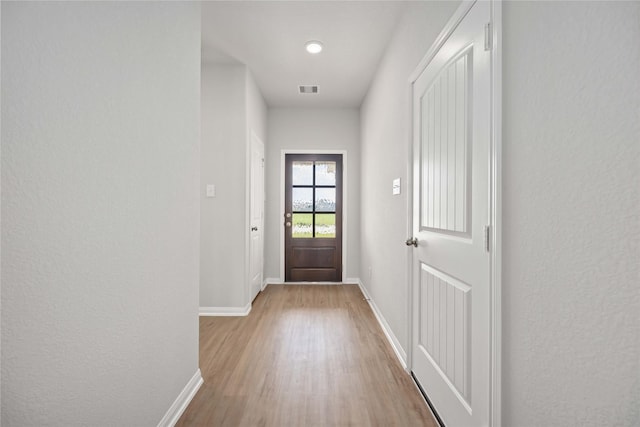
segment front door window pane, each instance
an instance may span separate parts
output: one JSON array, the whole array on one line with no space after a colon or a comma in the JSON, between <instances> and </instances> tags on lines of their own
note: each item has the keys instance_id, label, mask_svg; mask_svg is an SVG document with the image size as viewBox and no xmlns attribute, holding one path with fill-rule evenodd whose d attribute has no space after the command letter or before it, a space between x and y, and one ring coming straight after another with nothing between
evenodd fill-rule
<instances>
[{"instance_id":1,"label":"front door window pane","mask_svg":"<svg viewBox=\"0 0 640 427\"><path fill-rule=\"evenodd\" d=\"M336 226L335 222L336 216L335 214L315 214L315 238L336 238Z\"/></svg>"},{"instance_id":2,"label":"front door window pane","mask_svg":"<svg viewBox=\"0 0 640 427\"><path fill-rule=\"evenodd\" d=\"M336 186L336 162L319 161L315 163L316 167L315 172L316 176L316 180L315 184L318 185Z\"/></svg>"},{"instance_id":3,"label":"front door window pane","mask_svg":"<svg viewBox=\"0 0 640 427\"><path fill-rule=\"evenodd\" d=\"M292 190L292 203L293 211L300 212L313 212L313 188L305 188L307 187L298 188L294 187Z\"/></svg>"},{"instance_id":4,"label":"front door window pane","mask_svg":"<svg viewBox=\"0 0 640 427\"><path fill-rule=\"evenodd\" d=\"M294 161L292 167L292 185L313 185L313 168L314 162L310 161Z\"/></svg>"},{"instance_id":5,"label":"front door window pane","mask_svg":"<svg viewBox=\"0 0 640 427\"><path fill-rule=\"evenodd\" d=\"M315 207L316 212L335 212L336 198L336 192L335 188L316 188Z\"/></svg>"},{"instance_id":6,"label":"front door window pane","mask_svg":"<svg viewBox=\"0 0 640 427\"><path fill-rule=\"evenodd\" d=\"M312 228L313 214L292 214L292 238L313 238Z\"/></svg>"}]
</instances>

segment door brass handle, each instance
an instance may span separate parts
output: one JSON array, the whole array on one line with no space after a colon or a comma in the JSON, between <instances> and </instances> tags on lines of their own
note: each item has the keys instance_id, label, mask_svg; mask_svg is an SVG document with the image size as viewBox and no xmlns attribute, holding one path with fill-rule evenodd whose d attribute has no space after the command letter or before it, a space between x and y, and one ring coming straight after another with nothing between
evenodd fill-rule
<instances>
[{"instance_id":1,"label":"door brass handle","mask_svg":"<svg viewBox=\"0 0 640 427\"><path fill-rule=\"evenodd\" d=\"M405 243L407 246L411 246L418 247L418 242L417 238L410 238L406 240Z\"/></svg>"}]
</instances>

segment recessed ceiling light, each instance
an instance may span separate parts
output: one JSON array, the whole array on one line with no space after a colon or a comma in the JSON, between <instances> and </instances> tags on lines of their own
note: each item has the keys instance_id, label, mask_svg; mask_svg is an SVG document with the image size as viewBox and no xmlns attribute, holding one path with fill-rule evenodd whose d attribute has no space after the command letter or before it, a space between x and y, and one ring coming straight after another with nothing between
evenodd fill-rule
<instances>
[{"instance_id":1,"label":"recessed ceiling light","mask_svg":"<svg viewBox=\"0 0 640 427\"><path fill-rule=\"evenodd\" d=\"M319 53L322 51L323 47L322 43L318 41L309 41L304 45L308 53L315 54Z\"/></svg>"}]
</instances>

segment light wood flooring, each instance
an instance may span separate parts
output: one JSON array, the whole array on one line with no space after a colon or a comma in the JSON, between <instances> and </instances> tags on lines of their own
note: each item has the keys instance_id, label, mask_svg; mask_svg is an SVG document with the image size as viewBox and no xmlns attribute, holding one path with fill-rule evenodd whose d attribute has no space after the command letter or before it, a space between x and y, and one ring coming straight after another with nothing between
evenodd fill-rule
<instances>
[{"instance_id":1,"label":"light wood flooring","mask_svg":"<svg viewBox=\"0 0 640 427\"><path fill-rule=\"evenodd\" d=\"M401 366L357 285L269 285L255 300L248 317L200 317L200 362L204 383L176 426L437 426L410 377Z\"/></svg>"}]
</instances>

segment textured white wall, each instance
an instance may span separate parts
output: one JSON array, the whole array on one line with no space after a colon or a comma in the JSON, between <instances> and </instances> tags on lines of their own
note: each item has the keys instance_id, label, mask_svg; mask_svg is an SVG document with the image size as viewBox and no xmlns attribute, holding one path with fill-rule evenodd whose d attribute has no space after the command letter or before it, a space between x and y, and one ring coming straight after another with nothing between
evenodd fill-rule
<instances>
[{"instance_id":1,"label":"textured white wall","mask_svg":"<svg viewBox=\"0 0 640 427\"><path fill-rule=\"evenodd\" d=\"M348 163L344 165L347 169L347 197L344 201L347 209L347 261L346 278L359 278L360 200L360 166L359 153L360 123L357 109L289 109L271 108L268 115L268 144L266 150L266 172L265 176L266 196L265 221L265 278L280 278L280 269L282 256L280 246L283 223L281 212L283 202L281 198L281 151L285 149L314 150L346 150Z\"/></svg>"},{"instance_id":2,"label":"textured white wall","mask_svg":"<svg viewBox=\"0 0 640 427\"><path fill-rule=\"evenodd\" d=\"M198 368L198 272L199 207L198 192L200 37L199 5L191 3L2 3L2 424L6 426L79 425L156 425Z\"/></svg>"},{"instance_id":3,"label":"textured white wall","mask_svg":"<svg viewBox=\"0 0 640 427\"><path fill-rule=\"evenodd\" d=\"M507 2L504 6L504 265L503 270L504 426L568 426L640 426L640 286L640 156L640 2Z\"/></svg>"},{"instance_id":4,"label":"textured white wall","mask_svg":"<svg viewBox=\"0 0 640 427\"><path fill-rule=\"evenodd\" d=\"M266 143L267 107L250 71L243 65L204 64L202 68L202 129L201 166L201 204L200 307L245 307L249 302L249 283L247 275L248 259L248 209L249 205L248 180L248 145L251 129ZM215 184L217 195L213 198L206 198L206 184Z\"/></svg>"},{"instance_id":5,"label":"textured white wall","mask_svg":"<svg viewBox=\"0 0 640 427\"><path fill-rule=\"evenodd\" d=\"M407 169L410 132L410 99L408 93L408 78L458 6L458 2L410 2L387 49L361 109L362 136L361 141L362 182L361 193L361 255L360 270L363 283L406 352L408 343L407 316L407 261L408 251L403 242L407 237ZM398 177L402 179L402 191L400 196L392 196L392 180Z\"/></svg>"},{"instance_id":6,"label":"textured white wall","mask_svg":"<svg viewBox=\"0 0 640 427\"><path fill-rule=\"evenodd\" d=\"M247 125L245 88L246 84L246 67L242 65L204 65L202 69L202 100L201 185L201 212L200 307L244 307L247 303L245 267L245 247L244 234L245 230L246 140ZM216 188L216 198L206 198L206 184L214 184Z\"/></svg>"},{"instance_id":7,"label":"textured white wall","mask_svg":"<svg viewBox=\"0 0 640 427\"><path fill-rule=\"evenodd\" d=\"M262 95L260 89L257 85L251 72L247 67L246 78L246 93L247 99L246 103L247 107L247 127L249 130L253 130L263 143L267 144L266 138L267 134L267 116L268 108Z\"/></svg>"},{"instance_id":8,"label":"textured white wall","mask_svg":"<svg viewBox=\"0 0 640 427\"><path fill-rule=\"evenodd\" d=\"M1 409L2 407L2 386L1 388L2 379L2 339L0 339L0 427L1 427L2 423ZM2 43L2 6L0 2L0 47ZM2 336L2 305L0 302L0 337ZM0 301L2 300L2 294L1 292L2 286L1 261L0 264ZM0 235L4 234L3 233L2 220L1 209L0 210ZM2 114L0 114L0 135L2 135ZM0 151L0 189L1 187L1 163L2 165L1 156L1 148ZM2 60L2 56L0 52L0 70L1 68ZM1 243L0 246L0 260L2 259L1 256ZM2 85L0 80L0 92ZM0 104L1 106L1 99Z\"/></svg>"},{"instance_id":9,"label":"textured white wall","mask_svg":"<svg viewBox=\"0 0 640 427\"><path fill-rule=\"evenodd\" d=\"M1 427L2 423L1 409L2 407L2 386L1 388L2 379L2 339L0 338L0 427ZM2 5L0 2L0 47L2 44ZM1 291L2 287L2 274L1 261L0 263L0 301L2 300L2 295ZM2 305L0 302L0 337L2 336ZM0 235L4 234L3 233L1 209L0 209ZM2 135L2 114L0 114L0 135ZM1 163L2 165L1 156L1 148L0 151L0 189L1 187ZM2 58L1 52L0 55L0 68L1 70ZM0 246L0 260L2 259L1 256L1 243ZM0 92L2 85L0 80ZM1 106L1 99L0 104Z\"/></svg>"}]
</instances>

